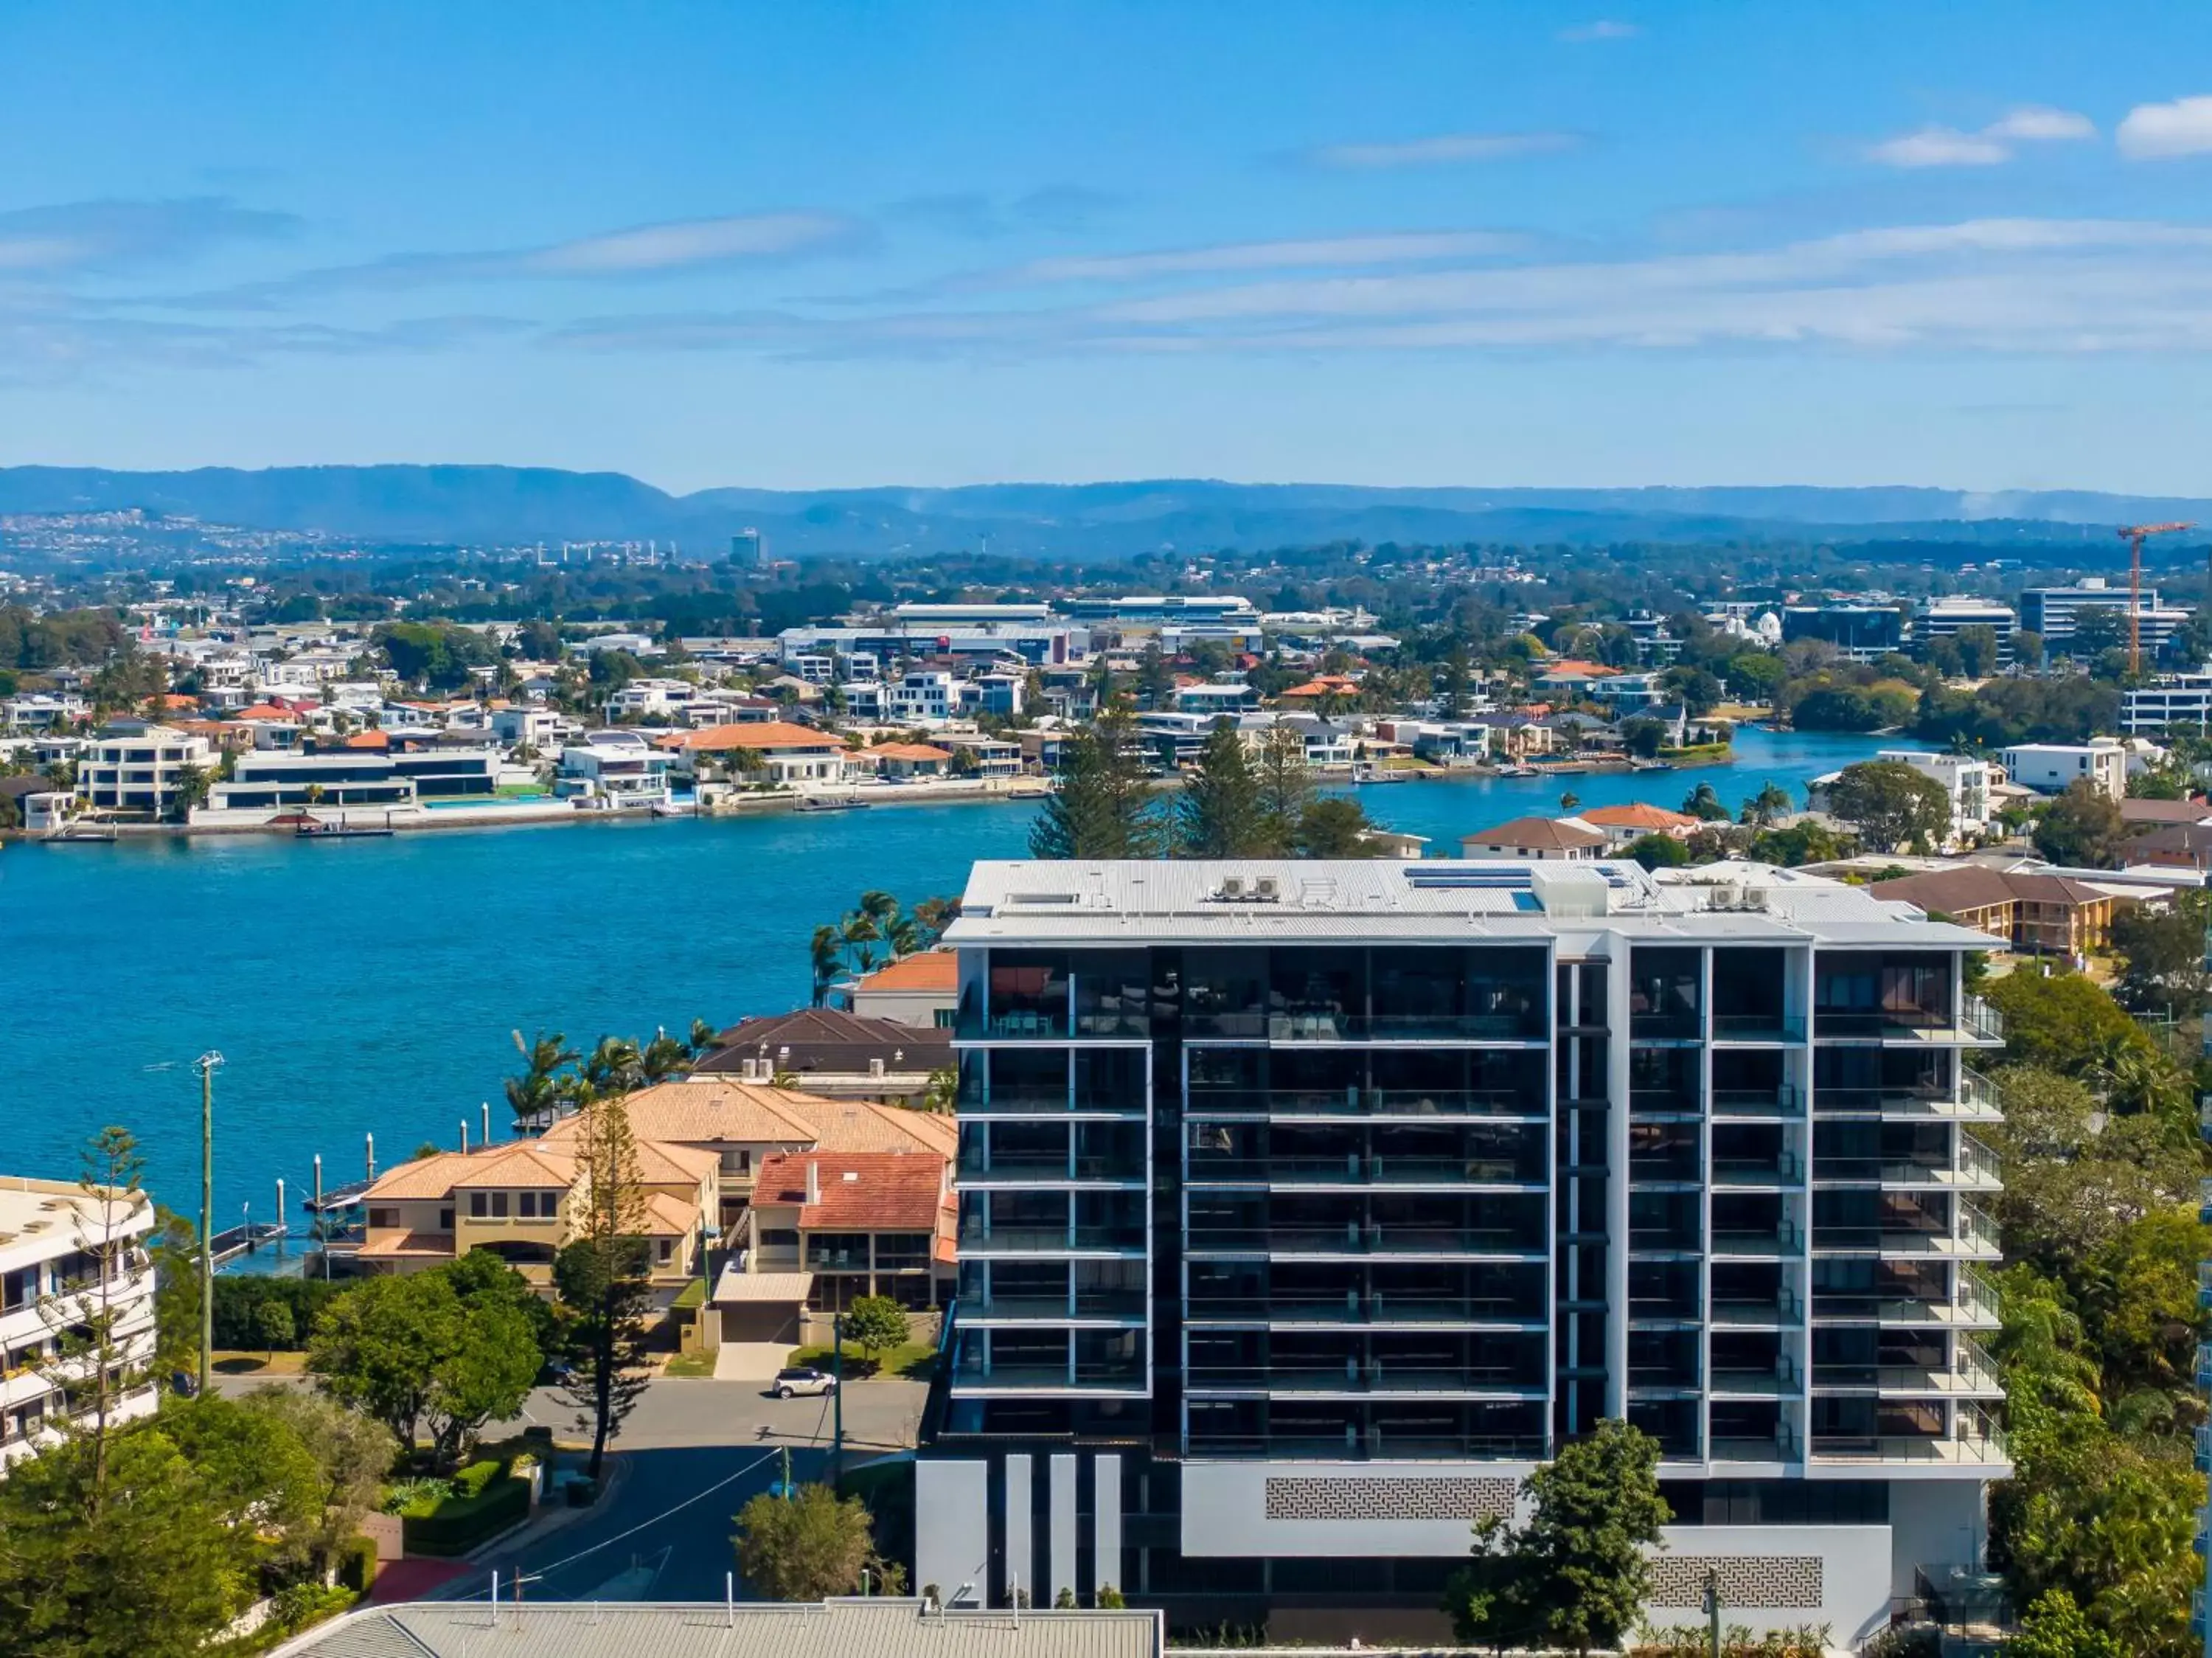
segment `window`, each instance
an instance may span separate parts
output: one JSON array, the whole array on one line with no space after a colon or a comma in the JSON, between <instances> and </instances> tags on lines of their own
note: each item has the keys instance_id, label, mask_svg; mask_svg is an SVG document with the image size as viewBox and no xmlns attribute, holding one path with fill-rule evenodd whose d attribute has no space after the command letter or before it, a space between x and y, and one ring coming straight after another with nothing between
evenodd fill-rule
<instances>
[{"instance_id":1,"label":"window","mask_svg":"<svg viewBox=\"0 0 2212 1658\"><path fill-rule=\"evenodd\" d=\"M799 1239L796 1228L762 1228L759 1235L761 1246L764 1247L796 1247Z\"/></svg>"},{"instance_id":2,"label":"window","mask_svg":"<svg viewBox=\"0 0 2212 1658\"><path fill-rule=\"evenodd\" d=\"M480 1191L469 1193L469 1211L471 1218L485 1218L489 1214L489 1193Z\"/></svg>"},{"instance_id":3,"label":"window","mask_svg":"<svg viewBox=\"0 0 2212 1658\"><path fill-rule=\"evenodd\" d=\"M673 1240L667 1239L656 1240L658 1261L664 1265L669 1264L672 1259L674 1246Z\"/></svg>"},{"instance_id":4,"label":"window","mask_svg":"<svg viewBox=\"0 0 2212 1658\"><path fill-rule=\"evenodd\" d=\"M396 1228L399 1225L398 1210L392 1208L373 1209L368 1213L368 1226L376 1228Z\"/></svg>"}]
</instances>

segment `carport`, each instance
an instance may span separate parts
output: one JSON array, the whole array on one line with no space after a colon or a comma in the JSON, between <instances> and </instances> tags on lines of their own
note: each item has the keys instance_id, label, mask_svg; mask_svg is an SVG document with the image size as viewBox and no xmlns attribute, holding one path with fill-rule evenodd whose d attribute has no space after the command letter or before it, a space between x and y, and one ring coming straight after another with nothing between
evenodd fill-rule
<instances>
[{"instance_id":1,"label":"carport","mask_svg":"<svg viewBox=\"0 0 2212 1658\"><path fill-rule=\"evenodd\" d=\"M725 1268L716 1283L708 1311L719 1326L715 1375L721 1380L769 1380L781 1368L790 1350L800 1344L802 1320L815 1276L807 1272L744 1272L733 1265Z\"/></svg>"}]
</instances>

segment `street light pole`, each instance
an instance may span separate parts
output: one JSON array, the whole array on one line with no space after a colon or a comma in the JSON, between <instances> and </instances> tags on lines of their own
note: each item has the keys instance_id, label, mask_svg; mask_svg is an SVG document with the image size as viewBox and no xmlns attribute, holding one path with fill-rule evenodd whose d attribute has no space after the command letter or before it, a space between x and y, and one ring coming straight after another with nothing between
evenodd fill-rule
<instances>
[{"instance_id":1,"label":"street light pole","mask_svg":"<svg viewBox=\"0 0 2212 1658\"><path fill-rule=\"evenodd\" d=\"M198 1392L204 1397L211 1384L213 1271L212 1229L213 1197L212 1114L212 1076L225 1062L219 1051L210 1050L194 1062L202 1081L202 1183L200 1226L200 1343Z\"/></svg>"}]
</instances>

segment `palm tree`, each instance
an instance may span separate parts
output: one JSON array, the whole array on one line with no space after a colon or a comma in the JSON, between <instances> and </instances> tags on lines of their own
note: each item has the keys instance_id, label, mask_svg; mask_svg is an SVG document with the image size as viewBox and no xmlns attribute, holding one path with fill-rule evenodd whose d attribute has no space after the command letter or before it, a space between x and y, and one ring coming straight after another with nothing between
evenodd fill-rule
<instances>
[{"instance_id":1,"label":"palm tree","mask_svg":"<svg viewBox=\"0 0 2212 1658\"><path fill-rule=\"evenodd\" d=\"M1571 791L1565 791L1559 797L1559 804L1562 814L1571 814L1581 805L1579 796Z\"/></svg>"},{"instance_id":2,"label":"palm tree","mask_svg":"<svg viewBox=\"0 0 2212 1658\"><path fill-rule=\"evenodd\" d=\"M534 1041L526 1044L519 1030L512 1033L514 1042L526 1063L523 1076L507 1079L503 1085L505 1097L518 1129L544 1127L558 1114L564 1094L561 1072L580 1058L575 1051L567 1048L563 1034L538 1033Z\"/></svg>"},{"instance_id":3,"label":"palm tree","mask_svg":"<svg viewBox=\"0 0 2212 1658\"><path fill-rule=\"evenodd\" d=\"M844 917L837 931L849 961L856 972L864 973L872 971L876 962L875 945L883 940L876 922L864 913L854 913Z\"/></svg>"},{"instance_id":4,"label":"palm tree","mask_svg":"<svg viewBox=\"0 0 2212 1658\"><path fill-rule=\"evenodd\" d=\"M958 1076L955 1070L949 1067L932 1071L923 1097L923 1108L933 1114L951 1115L956 1112L958 1092Z\"/></svg>"},{"instance_id":5,"label":"palm tree","mask_svg":"<svg viewBox=\"0 0 2212 1658\"><path fill-rule=\"evenodd\" d=\"M915 905L912 913L922 936L920 948L933 948L958 912L959 899L956 897L931 897Z\"/></svg>"},{"instance_id":6,"label":"palm tree","mask_svg":"<svg viewBox=\"0 0 2212 1658\"><path fill-rule=\"evenodd\" d=\"M811 1005L818 1009L825 1004L830 987L835 982L840 967L842 937L839 927L822 924L815 930L811 942L812 983Z\"/></svg>"},{"instance_id":7,"label":"palm tree","mask_svg":"<svg viewBox=\"0 0 2212 1658\"><path fill-rule=\"evenodd\" d=\"M641 1050L639 1057L638 1070L641 1080L647 1084L656 1084L684 1073L692 1055L685 1042L662 1031Z\"/></svg>"},{"instance_id":8,"label":"palm tree","mask_svg":"<svg viewBox=\"0 0 2212 1658\"><path fill-rule=\"evenodd\" d=\"M582 1067L581 1081L591 1100L625 1094L643 1079L643 1059L638 1045L633 1040L609 1036L602 1038Z\"/></svg>"},{"instance_id":9,"label":"palm tree","mask_svg":"<svg viewBox=\"0 0 2212 1658\"><path fill-rule=\"evenodd\" d=\"M695 1059L702 1057L717 1045L718 1033L714 1026L703 1019L695 1019L690 1027L688 1043L689 1054Z\"/></svg>"}]
</instances>

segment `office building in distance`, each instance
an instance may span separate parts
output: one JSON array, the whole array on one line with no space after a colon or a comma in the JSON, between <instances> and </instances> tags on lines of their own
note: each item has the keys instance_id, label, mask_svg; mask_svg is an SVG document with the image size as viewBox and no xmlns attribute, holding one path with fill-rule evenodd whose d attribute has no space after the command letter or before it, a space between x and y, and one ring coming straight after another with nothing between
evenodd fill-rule
<instances>
[{"instance_id":1,"label":"office building in distance","mask_svg":"<svg viewBox=\"0 0 2212 1658\"><path fill-rule=\"evenodd\" d=\"M2020 627L2039 634L2051 654L2065 654L2071 645L2081 615L2098 611L2117 613L2117 642L2124 646L2131 594L2126 585L2112 586L2102 577L2084 577L2076 586L2028 588L2021 595ZM2157 588L2147 586L2142 588L2138 621L2141 648L2148 655L2162 652L2173 636L2187 625L2191 613L2187 608L2162 606Z\"/></svg>"},{"instance_id":2,"label":"office building in distance","mask_svg":"<svg viewBox=\"0 0 2212 1658\"><path fill-rule=\"evenodd\" d=\"M1986 1485L2011 1471L1993 1413L2002 1391L1979 1341L1996 1327L1995 1161L1972 1131L1998 1113L1971 1059L2002 1038L1961 973L1986 936L1841 885L1781 870L1740 881L1659 881L1629 862L981 863L948 938L959 953L959 1278L948 1356L924 1424L917 1581L975 1583L992 1605L1115 1588L1178 1620L1267 1622L1273 1637L1434 1637L1439 1594L1483 1516L1514 1514L1522 1478L1602 1418L1625 1418L1658 1439L1673 1514L1651 1607L1660 1622L1692 1622L1710 1570L1734 1624L1826 1623L1853 1643L1887 1620L1893 1598L1978 1569Z\"/></svg>"},{"instance_id":3,"label":"office building in distance","mask_svg":"<svg viewBox=\"0 0 2212 1658\"><path fill-rule=\"evenodd\" d=\"M1785 607L1782 619L1784 643L1810 639L1833 644L1841 655L1856 662L1872 662L1885 655L1904 651L1905 614L1893 604L1869 600Z\"/></svg>"},{"instance_id":4,"label":"office building in distance","mask_svg":"<svg viewBox=\"0 0 2212 1658\"><path fill-rule=\"evenodd\" d=\"M2019 625L2016 612L1998 601L1954 594L1923 600L1915 612L1912 631L1914 646L1923 656L1929 644L1939 638L1954 637L1970 629L1987 628L1996 640L1997 666L2008 667L2013 660L2013 637Z\"/></svg>"}]
</instances>

